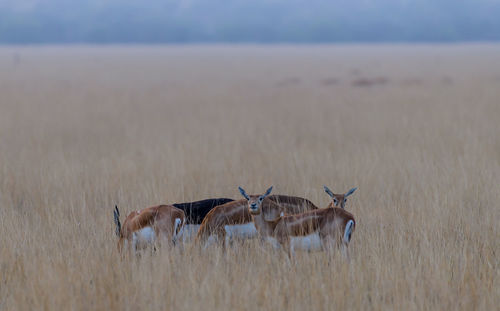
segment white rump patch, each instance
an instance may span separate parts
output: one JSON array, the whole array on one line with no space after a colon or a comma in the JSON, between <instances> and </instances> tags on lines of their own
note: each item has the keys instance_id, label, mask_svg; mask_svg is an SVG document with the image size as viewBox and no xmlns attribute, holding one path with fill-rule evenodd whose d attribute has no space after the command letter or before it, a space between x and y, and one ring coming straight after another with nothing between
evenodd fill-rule
<instances>
[{"instance_id":1,"label":"white rump patch","mask_svg":"<svg viewBox=\"0 0 500 311\"><path fill-rule=\"evenodd\" d=\"M343 238L343 242L347 244L348 243L349 243L351 238L352 230L354 223L352 220L349 220L346 225Z\"/></svg>"},{"instance_id":2,"label":"white rump patch","mask_svg":"<svg viewBox=\"0 0 500 311\"><path fill-rule=\"evenodd\" d=\"M181 224L181 220L180 218L176 218L174 222L174 229L177 229L180 224Z\"/></svg>"},{"instance_id":3,"label":"white rump patch","mask_svg":"<svg viewBox=\"0 0 500 311\"><path fill-rule=\"evenodd\" d=\"M306 236L302 236L292 237L290 242L293 249L301 250L306 251L321 251L322 249L321 240L319 236L319 233L314 233Z\"/></svg>"},{"instance_id":4,"label":"white rump patch","mask_svg":"<svg viewBox=\"0 0 500 311\"><path fill-rule=\"evenodd\" d=\"M232 238L241 238L246 239L253 238L257 236L257 231L255 226L253 222L251 222L246 224L232 225L228 225L224 226L225 230L227 234L227 237Z\"/></svg>"},{"instance_id":5,"label":"white rump patch","mask_svg":"<svg viewBox=\"0 0 500 311\"><path fill-rule=\"evenodd\" d=\"M174 227L172 240L175 242L177 239L177 235L182 235L183 227L180 228L178 232L178 229L180 225L181 227L182 220L180 218L176 218L174 222ZM176 233L179 232L178 234Z\"/></svg>"}]
</instances>

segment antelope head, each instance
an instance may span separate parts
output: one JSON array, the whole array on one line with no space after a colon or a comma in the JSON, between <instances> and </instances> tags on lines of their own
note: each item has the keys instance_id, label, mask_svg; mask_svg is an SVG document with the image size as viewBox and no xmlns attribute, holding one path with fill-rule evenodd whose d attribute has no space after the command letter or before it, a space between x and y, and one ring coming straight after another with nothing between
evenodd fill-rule
<instances>
[{"instance_id":1,"label":"antelope head","mask_svg":"<svg viewBox=\"0 0 500 311\"><path fill-rule=\"evenodd\" d=\"M271 193L273 187L271 185L264 194L260 195L248 195L243 188L239 187L238 188L243 197L248 201L248 207L251 214L256 215L260 214L262 211L262 203L267 196Z\"/></svg>"},{"instance_id":2,"label":"antelope head","mask_svg":"<svg viewBox=\"0 0 500 311\"><path fill-rule=\"evenodd\" d=\"M324 189L327 194L332 198L332 206L335 207L339 207L343 209L345 208L345 204L347 201L347 197L354 193L354 191L358 188L353 188L344 194L335 194L326 186L324 186Z\"/></svg>"}]
</instances>

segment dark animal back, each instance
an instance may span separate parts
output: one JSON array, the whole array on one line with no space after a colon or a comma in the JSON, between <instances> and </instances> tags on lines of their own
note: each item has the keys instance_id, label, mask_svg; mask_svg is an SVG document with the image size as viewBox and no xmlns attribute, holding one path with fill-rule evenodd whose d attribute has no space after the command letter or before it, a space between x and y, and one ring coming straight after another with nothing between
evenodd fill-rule
<instances>
[{"instance_id":1,"label":"dark animal back","mask_svg":"<svg viewBox=\"0 0 500 311\"><path fill-rule=\"evenodd\" d=\"M198 201L182 203L175 203L172 205L184 211L186 216L186 224L201 224L204 218L209 212L211 210L215 207L226 203L234 201L233 199L225 198L216 198L212 199L207 199Z\"/></svg>"}]
</instances>

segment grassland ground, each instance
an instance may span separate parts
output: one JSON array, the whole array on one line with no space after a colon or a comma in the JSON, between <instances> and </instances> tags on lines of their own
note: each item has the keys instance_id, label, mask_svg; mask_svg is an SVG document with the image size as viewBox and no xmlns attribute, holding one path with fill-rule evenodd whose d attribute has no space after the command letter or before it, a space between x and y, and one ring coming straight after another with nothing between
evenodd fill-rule
<instances>
[{"instance_id":1,"label":"grassland ground","mask_svg":"<svg viewBox=\"0 0 500 311\"><path fill-rule=\"evenodd\" d=\"M0 310L60 309L103 310L251 310L493 310L500 305L500 45L372 45L327 46L220 46L0 47ZM203 251L192 245L120 261L116 248L112 212L116 203L124 213L152 205L217 197L239 198L238 185L255 194L274 184L274 192L307 197L321 207L329 203L321 185L325 184L338 193L359 186L346 205L358 222L350 245L351 261L347 264L339 254L298 253L296 263L289 265L284 254L250 241L223 252L217 246Z\"/></svg>"}]
</instances>

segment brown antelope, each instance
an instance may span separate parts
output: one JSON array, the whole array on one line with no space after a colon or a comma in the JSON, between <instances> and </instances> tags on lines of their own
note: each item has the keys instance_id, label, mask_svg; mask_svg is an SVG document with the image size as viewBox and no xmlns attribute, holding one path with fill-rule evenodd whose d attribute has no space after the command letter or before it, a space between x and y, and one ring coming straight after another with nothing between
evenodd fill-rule
<instances>
[{"instance_id":1,"label":"brown antelope","mask_svg":"<svg viewBox=\"0 0 500 311\"><path fill-rule=\"evenodd\" d=\"M295 197L279 195L271 195L267 197L283 207L288 207L289 209L287 214L297 214L302 213L308 210L318 209L311 201L299 197ZM310 251L315 250L320 250L322 247L319 235L311 235L303 237L291 239L291 247L294 249L298 249ZM327 208L340 207L344 208L347 201L347 197L353 193L358 188L352 188L345 194L334 194L328 187L324 186L325 191L332 197L332 201L325 207ZM293 212L289 212L291 208Z\"/></svg>"},{"instance_id":2,"label":"brown antelope","mask_svg":"<svg viewBox=\"0 0 500 311\"><path fill-rule=\"evenodd\" d=\"M263 196L250 196L246 194L245 190L240 187L240 192L247 201L247 205L256 227L260 234L264 237L276 239L280 246L284 247L291 258L294 254L292 239L307 237L313 235L318 235L321 242L322 249L329 250L332 244L341 244L345 250L347 257L347 245L350 241L353 232L355 227L355 221L353 215L340 208L329 208L312 210L300 214L281 216L273 220L268 220L263 217L262 210L262 206ZM269 194L269 189L265 194Z\"/></svg>"},{"instance_id":3,"label":"brown antelope","mask_svg":"<svg viewBox=\"0 0 500 311\"><path fill-rule=\"evenodd\" d=\"M248 210L248 204L246 199L227 203L216 207L210 211L204 219L198 231L197 238L197 242L207 243L213 235L214 236L225 245L226 237L233 238L252 238L257 236L257 231L253 222L251 215ZM272 189L272 186L265 195L259 196L254 196L258 201L261 196L262 213L264 218L270 220L275 219L282 214L293 214L318 208L313 203L306 199L282 195L268 196Z\"/></svg>"},{"instance_id":4,"label":"brown antelope","mask_svg":"<svg viewBox=\"0 0 500 311\"><path fill-rule=\"evenodd\" d=\"M118 250L121 252L124 246L137 250L144 248L156 241L165 242L169 245L175 244L176 238L182 231L185 221L185 215L183 211L171 205L161 205L146 208L142 210L131 212L125 219L122 226L120 222L120 214L117 206L115 206L114 215L114 219L116 226L116 233L119 238L118 245Z\"/></svg>"},{"instance_id":5,"label":"brown antelope","mask_svg":"<svg viewBox=\"0 0 500 311\"><path fill-rule=\"evenodd\" d=\"M212 198L191 202L177 203L173 203L172 205L184 211L186 218L186 222L183 228L182 232L182 236L178 236L178 239L181 239L183 243L190 241L195 237L198 230L204 218L208 213L211 210L217 206L230 202L234 201L233 199L225 198Z\"/></svg>"},{"instance_id":6,"label":"brown antelope","mask_svg":"<svg viewBox=\"0 0 500 311\"><path fill-rule=\"evenodd\" d=\"M343 209L345 208L345 205L347 201L347 197L354 193L354 191L358 188L353 188L348 191L347 193L343 194L334 194L327 186L323 186L325 191L332 199L332 202L326 207L339 207Z\"/></svg>"}]
</instances>

